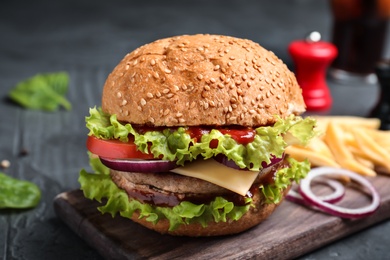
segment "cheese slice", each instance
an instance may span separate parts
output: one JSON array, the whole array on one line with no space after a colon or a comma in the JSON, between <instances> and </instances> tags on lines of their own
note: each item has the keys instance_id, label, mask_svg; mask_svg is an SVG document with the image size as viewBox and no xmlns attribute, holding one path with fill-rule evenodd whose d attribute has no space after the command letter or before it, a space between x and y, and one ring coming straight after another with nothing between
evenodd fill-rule
<instances>
[{"instance_id":1,"label":"cheese slice","mask_svg":"<svg viewBox=\"0 0 390 260\"><path fill-rule=\"evenodd\" d=\"M244 196L245 196L248 191L259 173L256 171L248 171L238 170L225 166L211 158L207 160L197 160L186 165L185 166L176 168L170 171L175 173L204 180L225 188Z\"/></svg>"}]
</instances>

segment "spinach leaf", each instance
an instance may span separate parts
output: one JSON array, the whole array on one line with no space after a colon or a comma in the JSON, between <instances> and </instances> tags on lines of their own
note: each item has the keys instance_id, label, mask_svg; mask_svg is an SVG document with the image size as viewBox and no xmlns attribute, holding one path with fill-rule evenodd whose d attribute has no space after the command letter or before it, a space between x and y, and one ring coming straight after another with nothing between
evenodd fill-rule
<instances>
[{"instance_id":1,"label":"spinach leaf","mask_svg":"<svg viewBox=\"0 0 390 260\"><path fill-rule=\"evenodd\" d=\"M65 109L70 110L71 106L70 102L64 97L68 89L69 81L69 75L65 72L57 72L55 73L38 74L20 82L9 92L10 99L22 106L29 109L49 111L53 111L57 110L59 105L63 106Z\"/></svg>"},{"instance_id":2,"label":"spinach leaf","mask_svg":"<svg viewBox=\"0 0 390 260\"><path fill-rule=\"evenodd\" d=\"M14 208L18 209L29 208L35 207L39 202L41 197L41 192L38 186L31 182L23 180L16 179L8 176L0 172L0 209L9 208Z\"/></svg>"}]
</instances>

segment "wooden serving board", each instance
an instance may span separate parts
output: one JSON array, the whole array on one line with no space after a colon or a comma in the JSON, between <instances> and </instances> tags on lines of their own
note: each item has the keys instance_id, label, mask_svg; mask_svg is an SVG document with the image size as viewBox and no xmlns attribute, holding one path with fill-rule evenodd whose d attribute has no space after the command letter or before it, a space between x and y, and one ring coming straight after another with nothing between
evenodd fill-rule
<instances>
[{"instance_id":1,"label":"wooden serving board","mask_svg":"<svg viewBox=\"0 0 390 260\"><path fill-rule=\"evenodd\" d=\"M285 200L269 218L259 225L241 234L228 236L200 238L177 237L162 235L146 229L128 219L117 216L113 218L108 214L103 215L96 209L98 203L85 199L79 190L62 193L57 196L54 201L54 207L58 216L75 232L107 259L179 259L246 259L250 258L273 259L290 259L302 255L331 242L386 219L390 218L390 176L379 176L370 179L381 196L381 206L374 214L362 219L347 220L325 214L293 203ZM355 207L369 203L370 197L349 189L342 203L351 207Z\"/></svg>"}]
</instances>

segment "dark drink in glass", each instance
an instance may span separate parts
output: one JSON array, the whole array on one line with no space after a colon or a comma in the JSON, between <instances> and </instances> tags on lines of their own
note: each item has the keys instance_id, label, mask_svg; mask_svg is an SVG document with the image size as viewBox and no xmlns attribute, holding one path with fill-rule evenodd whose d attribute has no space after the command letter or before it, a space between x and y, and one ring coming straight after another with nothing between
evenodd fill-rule
<instances>
[{"instance_id":1,"label":"dark drink in glass","mask_svg":"<svg viewBox=\"0 0 390 260\"><path fill-rule=\"evenodd\" d=\"M382 55L385 47L387 26L390 12L390 0L331 0L331 8L333 16L333 30L332 41L338 50L338 54L331 66L332 70L331 75L337 78L343 77L347 78L348 76L355 77L375 77L374 70L377 62L382 59Z\"/></svg>"}]
</instances>

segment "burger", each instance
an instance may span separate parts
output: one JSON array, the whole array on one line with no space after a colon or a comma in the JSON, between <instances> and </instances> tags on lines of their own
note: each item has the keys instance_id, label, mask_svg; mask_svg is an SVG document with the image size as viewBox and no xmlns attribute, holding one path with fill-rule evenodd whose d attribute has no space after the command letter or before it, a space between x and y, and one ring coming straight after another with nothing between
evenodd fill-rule
<instances>
[{"instance_id":1,"label":"burger","mask_svg":"<svg viewBox=\"0 0 390 260\"><path fill-rule=\"evenodd\" d=\"M140 47L125 56L109 75L103 89L101 106L91 108L85 121L89 131L87 142L93 174L82 169L79 179L85 198L100 201L98 210L113 216L119 215L160 233L181 236L213 236L233 234L252 228L267 218L282 201L294 181L298 181L306 175L310 168L308 161L299 162L285 154L285 148L292 144L306 144L314 135L315 120L299 116L306 110L301 91L294 75L276 55L250 40L226 36L201 34L177 36L158 40Z\"/></svg>"}]
</instances>

